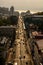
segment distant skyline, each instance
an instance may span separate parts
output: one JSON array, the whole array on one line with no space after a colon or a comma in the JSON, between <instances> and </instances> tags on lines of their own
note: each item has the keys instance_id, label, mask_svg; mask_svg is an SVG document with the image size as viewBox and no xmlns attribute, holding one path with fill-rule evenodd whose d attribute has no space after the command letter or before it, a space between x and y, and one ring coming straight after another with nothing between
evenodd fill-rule
<instances>
[{"instance_id":1,"label":"distant skyline","mask_svg":"<svg viewBox=\"0 0 43 65\"><path fill-rule=\"evenodd\" d=\"M43 0L0 0L0 6L3 7L7 7L11 8L9 7L14 6L15 10L25 10L38 11L43 11Z\"/></svg>"}]
</instances>

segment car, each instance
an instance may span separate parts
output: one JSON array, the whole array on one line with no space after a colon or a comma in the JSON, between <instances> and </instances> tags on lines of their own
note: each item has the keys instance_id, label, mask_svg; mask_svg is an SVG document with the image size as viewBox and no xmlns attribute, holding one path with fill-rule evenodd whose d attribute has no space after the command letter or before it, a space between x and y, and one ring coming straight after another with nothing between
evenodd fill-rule
<instances>
[{"instance_id":1,"label":"car","mask_svg":"<svg viewBox=\"0 0 43 65\"><path fill-rule=\"evenodd\" d=\"M13 63L12 62L8 62L7 65L13 65Z\"/></svg>"}]
</instances>

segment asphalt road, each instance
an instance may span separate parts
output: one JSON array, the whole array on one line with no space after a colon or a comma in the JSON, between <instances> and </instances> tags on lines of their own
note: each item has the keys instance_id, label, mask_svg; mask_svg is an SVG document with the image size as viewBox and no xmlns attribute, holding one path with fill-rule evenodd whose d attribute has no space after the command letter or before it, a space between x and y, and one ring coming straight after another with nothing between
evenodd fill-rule
<instances>
[{"instance_id":1,"label":"asphalt road","mask_svg":"<svg viewBox=\"0 0 43 65\"><path fill-rule=\"evenodd\" d=\"M16 58L14 60L14 64L17 65L15 64L20 65L33 65L32 59L30 53L27 54L27 51L30 52L29 49L28 42L26 37L26 33L25 35L26 31L24 29L24 25L23 27L24 22L22 21L20 17L19 18L18 23L18 27L16 31L16 41L15 39L16 43ZM26 46L27 43L27 48ZM28 47L28 51L27 49Z\"/></svg>"}]
</instances>

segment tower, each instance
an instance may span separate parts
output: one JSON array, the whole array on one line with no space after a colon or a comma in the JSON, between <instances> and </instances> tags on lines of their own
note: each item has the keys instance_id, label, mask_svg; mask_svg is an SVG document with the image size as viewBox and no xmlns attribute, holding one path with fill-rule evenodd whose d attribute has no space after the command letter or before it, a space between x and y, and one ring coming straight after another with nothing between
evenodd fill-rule
<instances>
[{"instance_id":1,"label":"tower","mask_svg":"<svg viewBox=\"0 0 43 65\"><path fill-rule=\"evenodd\" d=\"M10 14L13 15L14 13L14 7L12 5L10 9Z\"/></svg>"}]
</instances>

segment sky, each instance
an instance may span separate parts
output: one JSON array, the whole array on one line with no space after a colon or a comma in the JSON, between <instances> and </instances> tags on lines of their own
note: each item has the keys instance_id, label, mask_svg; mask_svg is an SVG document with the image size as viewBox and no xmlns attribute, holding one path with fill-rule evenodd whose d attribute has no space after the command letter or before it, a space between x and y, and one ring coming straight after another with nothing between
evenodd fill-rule
<instances>
[{"instance_id":1,"label":"sky","mask_svg":"<svg viewBox=\"0 0 43 65\"><path fill-rule=\"evenodd\" d=\"M43 11L43 0L0 0L0 6L3 7L7 7L11 8L9 7L14 6L15 10L25 10L38 11Z\"/></svg>"}]
</instances>

